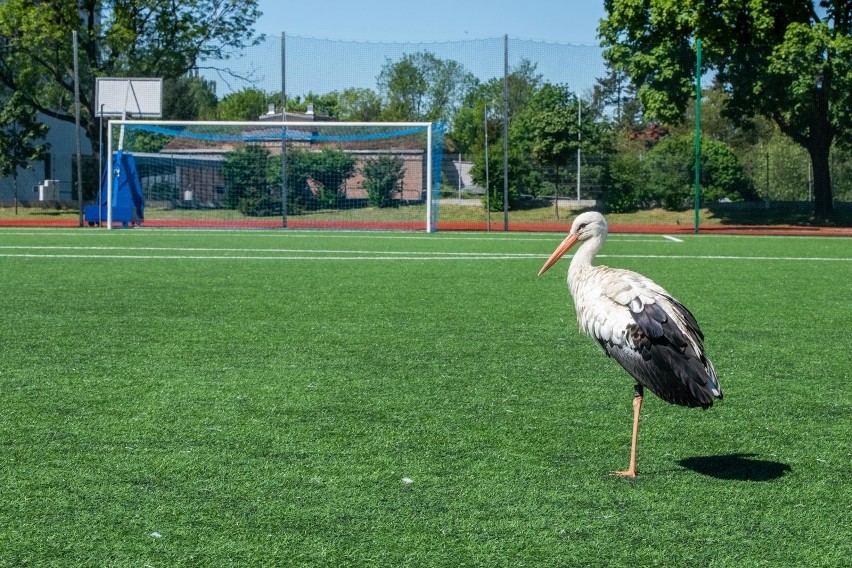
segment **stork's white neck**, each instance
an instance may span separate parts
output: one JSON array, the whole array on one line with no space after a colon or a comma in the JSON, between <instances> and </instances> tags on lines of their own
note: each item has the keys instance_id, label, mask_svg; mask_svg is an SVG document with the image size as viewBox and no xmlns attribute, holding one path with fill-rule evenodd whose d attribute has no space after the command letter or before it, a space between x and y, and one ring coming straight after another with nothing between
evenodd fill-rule
<instances>
[{"instance_id":1,"label":"stork's white neck","mask_svg":"<svg viewBox=\"0 0 852 568\"><path fill-rule=\"evenodd\" d=\"M579 274L586 269L591 268L594 259L602 247L605 237L601 235L597 235L583 242L579 247L573 257L569 265L568 278L569 283L579 281Z\"/></svg>"},{"instance_id":2,"label":"stork's white neck","mask_svg":"<svg viewBox=\"0 0 852 568\"><path fill-rule=\"evenodd\" d=\"M602 247L604 240L600 234L582 243L574 255L570 264L571 269L591 266L594 259Z\"/></svg>"}]
</instances>

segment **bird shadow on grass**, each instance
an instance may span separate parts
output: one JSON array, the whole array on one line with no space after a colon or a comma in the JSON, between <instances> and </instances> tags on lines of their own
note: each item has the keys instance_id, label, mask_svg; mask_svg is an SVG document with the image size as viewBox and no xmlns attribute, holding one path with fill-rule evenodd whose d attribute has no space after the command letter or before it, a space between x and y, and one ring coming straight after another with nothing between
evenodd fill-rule
<instances>
[{"instance_id":1,"label":"bird shadow on grass","mask_svg":"<svg viewBox=\"0 0 852 568\"><path fill-rule=\"evenodd\" d=\"M746 481L770 481L781 477L792 469L788 464L773 461L754 459L755 454L729 454L725 455L704 456L687 458L680 460L680 465L695 472L719 479Z\"/></svg>"}]
</instances>

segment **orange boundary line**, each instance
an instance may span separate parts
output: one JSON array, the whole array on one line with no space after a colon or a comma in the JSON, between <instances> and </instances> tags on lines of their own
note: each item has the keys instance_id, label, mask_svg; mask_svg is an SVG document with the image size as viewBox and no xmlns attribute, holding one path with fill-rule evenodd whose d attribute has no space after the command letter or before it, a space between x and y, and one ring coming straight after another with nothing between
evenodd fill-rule
<instances>
[{"instance_id":1,"label":"orange boundary line","mask_svg":"<svg viewBox=\"0 0 852 568\"><path fill-rule=\"evenodd\" d=\"M832 227L777 225L707 225L700 228L700 234L816 236L839 236L852 237L852 227ZM411 221L390 222L326 221L308 221L292 217L288 219L288 229L331 229L392 230L421 231L424 223ZM280 219L251 221L158 219L146 219L144 226L154 228L220 228L243 229L281 229ZM610 233L668 234L690 234L694 232L692 227L682 225L632 224L609 224ZM76 228L80 225L76 219L8 219L0 219L0 227L59 228ZM511 223L509 232L555 232L566 233L571 225L567 221L559 223ZM438 222L438 231L487 231L486 222ZM491 223L491 232L503 232L502 223Z\"/></svg>"}]
</instances>

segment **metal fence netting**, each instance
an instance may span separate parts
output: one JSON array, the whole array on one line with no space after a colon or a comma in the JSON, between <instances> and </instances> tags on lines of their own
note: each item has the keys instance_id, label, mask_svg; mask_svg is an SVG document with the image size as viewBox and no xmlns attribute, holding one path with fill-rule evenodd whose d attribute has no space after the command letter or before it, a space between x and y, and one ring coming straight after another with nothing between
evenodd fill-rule
<instances>
[{"instance_id":1,"label":"metal fence netting","mask_svg":"<svg viewBox=\"0 0 852 568\"><path fill-rule=\"evenodd\" d=\"M696 109L701 108L699 215L702 230L773 225L810 225L826 221L814 218L815 182L812 154L766 118L754 117L746 123L735 123L725 115L727 88L712 75L702 76L701 107L690 102L679 121L659 122L646 117L629 77L607 67L602 47L541 42L507 37L435 43L390 43L323 40L281 34L216 62L203 62L194 76L211 86L220 104L237 101L247 93L261 93L249 111L252 120L274 113L282 120L357 121L416 121L445 125L433 201L438 229L565 230L571 217L583 209L599 209L623 226L649 226L664 230L685 230L693 225ZM0 224L76 223L77 215L73 154L66 148L55 148L48 167L26 173L15 182L0 179ZM833 144L828 158L835 225L852 225L852 157L848 148ZM97 157L84 156L83 198L91 204L99 182ZM176 196L185 196L189 188L169 187ZM231 202L219 200L222 209Z\"/></svg>"}]
</instances>

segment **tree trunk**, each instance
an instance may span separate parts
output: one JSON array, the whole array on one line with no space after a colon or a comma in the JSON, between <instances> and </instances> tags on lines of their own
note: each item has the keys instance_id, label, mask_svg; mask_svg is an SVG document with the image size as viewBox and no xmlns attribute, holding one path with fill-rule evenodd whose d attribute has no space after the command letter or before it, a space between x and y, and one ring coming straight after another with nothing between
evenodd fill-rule
<instances>
[{"instance_id":1,"label":"tree trunk","mask_svg":"<svg viewBox=\"0 0 852 568\"><path fill-rule=\"evenodd\" d=\"M807 148L810 155L813 173L814 195L814 213L817 221L824 221L832 217L833 211L833 202L831 178L829 163L829 157L833 136L833 131L828 115L828 101L822 89L817 89L817 110L814 124L811 128Z\"/></svg>"},{"instance_id":2,"label":"tree trunk","mask_svg":"<svg viewBox=\"0 0 852 568\"><path fill-rule=\"evenodd\" d=\"M811 120L806 134L801 133L794 125L784 119L780 113L773 114L773 119L783 133L790 137L793 141L805 148L809 155L811 162L813 177L814 199L814 217L817 222L823 222L833 217L833 199L829 159L830 151L836 131L829 119L829 106L824 87L815 90L815 111Z\"/></svg>"},{"instance_id":3,"label":"tree trunk","mask_svg":"<svg viewBox=\"0 0 852 568\"><path fill-rule=\"evenodd\" d=\"M830 219L833 213L833 199L829 163L829 153L827 148L811 147L809 150L813 172L814 202L814 212L816 220L823 221Z\"/></svg>"}]
</instances>

